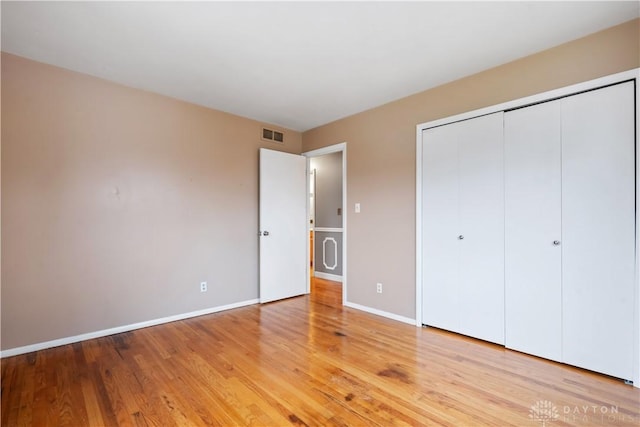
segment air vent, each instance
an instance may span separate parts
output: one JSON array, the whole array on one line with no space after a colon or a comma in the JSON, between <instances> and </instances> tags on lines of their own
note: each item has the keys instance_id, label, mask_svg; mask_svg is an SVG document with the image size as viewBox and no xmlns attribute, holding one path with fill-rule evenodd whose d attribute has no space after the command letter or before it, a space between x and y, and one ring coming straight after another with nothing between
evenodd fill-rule
<instances>
[{"instance_id":1,"label":"air vent","mask_svg":"<svg viewBox=\"0 0 640 427\"><path fill-rule=\"evenodd\" d=\"M278 131L266 128L262 128L262 139L268 141L270 141L278 143L283 143L284 141L284 136L283 132Z\"/></svg>"}]
</instances>

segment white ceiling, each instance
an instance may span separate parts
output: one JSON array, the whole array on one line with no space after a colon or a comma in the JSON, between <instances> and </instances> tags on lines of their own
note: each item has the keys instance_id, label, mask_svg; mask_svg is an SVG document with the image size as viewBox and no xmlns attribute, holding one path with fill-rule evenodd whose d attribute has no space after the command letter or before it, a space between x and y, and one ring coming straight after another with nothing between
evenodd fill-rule
<instances>
[{"instance_id":1,"label":"white ceiling","mask_svg":"<svg viewBox=\"0 0 640 427\"><path fill-rule=\"evenodd\" d=\"M382 104L495 66L632 19L640 16L640 1L566 2L13 2L1 1L3 51L272 124L303 131Z\"/></svg>"}]
</instances>

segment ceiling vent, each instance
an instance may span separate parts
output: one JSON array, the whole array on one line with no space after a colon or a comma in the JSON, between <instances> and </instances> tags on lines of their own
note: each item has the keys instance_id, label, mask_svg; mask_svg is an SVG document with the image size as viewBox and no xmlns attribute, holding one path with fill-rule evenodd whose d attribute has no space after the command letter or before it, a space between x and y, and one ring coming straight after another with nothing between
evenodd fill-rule
<instances>
[{"instance_id":1,"label":"ceiling vent","mask_svg":"<svg viewBox=\"0 0 640 427\"><path fill-rule=\"evenodd\" d=\"M270 141L278 143L283 143L284 141L284 136L283 132L278 131L262 127L262 139L268 141Z\"/></svg>"}]
</instances>

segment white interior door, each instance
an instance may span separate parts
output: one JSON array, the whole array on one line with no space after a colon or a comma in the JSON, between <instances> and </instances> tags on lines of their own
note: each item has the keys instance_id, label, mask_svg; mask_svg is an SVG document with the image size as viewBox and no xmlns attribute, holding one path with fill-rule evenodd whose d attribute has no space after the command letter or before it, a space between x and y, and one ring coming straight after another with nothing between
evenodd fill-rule
<instances>
[{"instance_id":1,"label":"white interior door","mask_svg":"<svg viewBox=\"0 0 640 427\"><path fill-rule=\"evenodd\" d=\"M260 149L260 199L259 203L260 217L260 302L262 303L300 295L307 292L307 283L306 279L308 248L307 210L307 195L306 158L302 156L265 149Z\"/></svg>"},{"instance_id":2,"label":"white interior door","mask_svg":"<svg viewBox=\"0 0 640 427\"><path fill-rule=\"evenodd\" d=\"M562 192L563 322L563 359L567 363L626 379L633 377L635 228L634 84L629 82L565 98L562 105Z\"/></svg>"},{"instance_id":3,"label":"white interior door","mask_svg":"<svg viewBox=\"0 0 640 427\"><path fill-rule=\"evenodd\" d=\"M422 215L423 233L422 324L459 332L458 297L458 260L459 256L458 225L458 152L457 138L458 127L454 124L423 130L423 180Z\"/></svg>"},{"instance_id":4,"label":"white interior door","mask_svg":"<svg viewBox=\"0 0 640 427\"><path fill-rule=\"evenodd\" d=\"M505 343L506 347L558 361L562 361L562 337L561 230L561 101L553 101L505 113L504 119L505 141Z\"/></svg>"},{"instance_id":5,"label":"white interior door","mask_svg":"<svg viewBox=\"0 0 640 427\"><path fill-rule=\"evenodd\" d=\"M458 240L460 255L459 261L458 310L460 317L460 329L463 334L500 344L504 344L504 185L503 112L493 114L459 122L458 156L459 174L459 235L464 238Z\"/></svg>"}]
</instances>

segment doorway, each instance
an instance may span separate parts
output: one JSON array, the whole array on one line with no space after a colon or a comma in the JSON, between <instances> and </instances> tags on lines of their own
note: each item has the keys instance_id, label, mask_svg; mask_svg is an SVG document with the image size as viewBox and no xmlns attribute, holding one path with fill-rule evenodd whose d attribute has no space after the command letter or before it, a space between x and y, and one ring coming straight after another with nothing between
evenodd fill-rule
<instances>
[{"instance_id":1,"label":"doorway","mask_svg":"<svg viewBox=\"0 0 640 427\"><path fill-rule=\"evenodd\" d=\"M309 190L308 205L309 262L311 272L308 277L308 292L313 292L312 281L315 277L322 281L338 282L342 284L342 302L346 301L347 289L346 277L347 263L346 249L347 245L346 179L346 142L308 152L302 154L307 157L308 171L308 181L307 186Z\"/></svg>"}]
</instances>

